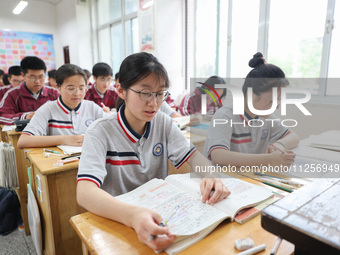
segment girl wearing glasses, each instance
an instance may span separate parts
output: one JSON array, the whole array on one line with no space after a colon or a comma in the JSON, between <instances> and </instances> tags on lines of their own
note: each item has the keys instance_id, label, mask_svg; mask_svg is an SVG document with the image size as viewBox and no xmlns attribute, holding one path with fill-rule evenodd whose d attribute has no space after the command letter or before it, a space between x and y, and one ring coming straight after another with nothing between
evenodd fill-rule
<instances>
[{"instance_id":1,"label":"girl wearing glasses","mask_svg":"<svg viewBox=\"0 0 340 255\"><path fill-rule=\"evenodd\" d=\"M71 64L65 64L58 69L56 73L56 81L60 95L57 100L46 103L38 109L28 125L24 129L19 139L18 144L18 148L33 147L43 147L61 145L61 144L77 146L81 146L83 142L85 132L89 125L95 120L104 116L103 110L92 101L83 100L87 89L86 76L83 70L78 66Z\"/></svg>"},{"instance_id":2,"label":"girl wearing glasses","mask_svg":"<svg viewBox=\"0 0 340 255\"><path fill-rule=\"evenodd\" d=\"M166 71L161 63L152 55L145 52L129 55L122 63L119 72L119 82L116 87L119 98L117 102L117 113L94 122L85 134L82 156L79 164L77 182L77 200L80 205L90 211L101 216L120 222L134 229L137 233L139 240L155 250L162 250L176 240L176 236L171 235L168 228L157 226L163 220L160 214L148 209L130 205L120 202L113 197L130 191L154 178L165 178L168 174L168 158L177 168L187 161L191 166L198 165L210 165L209 161L205 158L189 143L176 125L172 122L171 118L159 110L163 102L168 96L169 79ZM227 197L230 193L218 178L204 178L200 184L203 202L214 203ZM150 235L163 235L149 241ZM209 198L210 191L215 188L213 196Z\"/></svg>"}]
</instances>

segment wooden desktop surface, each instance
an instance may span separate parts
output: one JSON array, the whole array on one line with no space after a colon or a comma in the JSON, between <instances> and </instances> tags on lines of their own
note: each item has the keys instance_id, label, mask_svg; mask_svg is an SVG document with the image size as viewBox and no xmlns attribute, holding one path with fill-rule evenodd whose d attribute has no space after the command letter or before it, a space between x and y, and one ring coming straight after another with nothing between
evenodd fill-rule
<instances>
[{"instance_id":1,"label":"wooden desktop surface","mask_svg":"<svg viewBox=\"0 0 340 255\"><path fill-rule=\"evenodd\" d=\"M139 241L137 236L134 230L122 224L96 215L88 212L72 217L70 221L83 243L83 247L85 250L84 254L112 255L117 254L154 254L154 251ZM276 236L264 230L261 226L260 215L259 215L244 224L240 224L236 222L230 222L226 221L222 223L212 232L205 238L181 252L179 254L186 254L190 255L195 254L235 254L239 252L234 246L235 239L251 237L254 241L256 246L265 243L267 247L266 250L257 254L269 254L277 239ZM284 255L291 254L295 247L289 242L283 241L276 255ZM246 177L246 181L262 186L262 184ZM272 188L277 192L282 193L282 191ZM159 254L166 254L164 251Z\"/></svg>"}]
</instances>

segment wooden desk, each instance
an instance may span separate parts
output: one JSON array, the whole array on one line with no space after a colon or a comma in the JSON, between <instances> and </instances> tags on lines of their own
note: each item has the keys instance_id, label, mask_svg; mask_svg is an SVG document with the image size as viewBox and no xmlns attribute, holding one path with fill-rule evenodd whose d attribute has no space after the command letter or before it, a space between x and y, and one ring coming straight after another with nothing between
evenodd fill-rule
<instances>
[{"instance_id":1,"label":"wooden desk","mask_svg":"<svg viewBox=\"0 0 340 255\"><path fill-rule=\"evenodd\" d=\"M6 132L2 131L2 129L4 125L0 125L0 141L7 142L7 139Z\"/></svg>"},{"instance_id":2,"label":"wooden desk","mask_svg":"<svg viewBox=\"0 0 340 255\"><path fill-rule=\"evenodd\" d=\"M33 167L32 172L33 187L32 188L36 198L40 212L42 225L43 243L44 254L60 254L64 255L69 254L81 254L81 243L76 233L70 224L69 219L73 216L86 211L77 204L76 197L76 180L78 168L78 162L66 164L63 166L52 166L60 158L55 156L44 157L42 148L35 148L28 151L28 157ZM39 199L37 180L37 175L40 180L41 194L42 199ZM52 149L61 151L56 147Z\"/></svg>"},{"instance_id":3,"label":"wooden desk","mask_svg":"<svg viewBox=\"0 0 340 255\"><path fill-rule=\"evenodd\" d=\"M154 251L140 242L134 230L120 223L106 219L88 212L72 217L70 221L73 227L74 227L83 243L83 254L96 254L100 255L109 254L122 254L126 255L131 254L154 254ZM260 223L260 215L244 224L239 224L235 222L223 222L212 232L206 237L197 243L184 250L179 254L186 254L190 255L195 254L236 254L238 251L234 247L235 240L241 238L252 237L256 245L264 243L267 245L266 250L257 254L269 254L274 245L277 237L262 229ZM283 241L281 244L277 255L283 255L291 254L295 247L289 242ZM247 181L257 184L260 183L246 178ZM159 254L166 254L165 251Z\"/></svg>"},{"instance_id":4,"label":"wooden desk","mask_svg":"<svg viewBox=\"0 0 340 255\"><path fill-rule=\"evenodd\" d=\"M295 254L340 254L340 217L339 213L340 197L340 179L319 179L296 191L266 208L262 212L262 226L267 230L295 244Z\"/></svg>"},{"instance_id":5,"label":"wooden desk","mask_svg":"<svg viewBox=\"0 0 340 255\"><path fill-rule=\"evenodd\" d=\"M18 148L17 143L19 138L21 134L21 132L17 132L14 130L4 132L6 136L7 142L12 143L13 146L15 150L16 162L18 179L19 183L19 190L18 188L17 192L19 195L20 206L21 214L23 221L25 229L25 234L28 235L30 234L29 224L28 222L27 203L28 197L27 192L27 188L28 178L27 169L28 163L26 159L25 160L24 150Z\"/></svg>"}]
</instances>

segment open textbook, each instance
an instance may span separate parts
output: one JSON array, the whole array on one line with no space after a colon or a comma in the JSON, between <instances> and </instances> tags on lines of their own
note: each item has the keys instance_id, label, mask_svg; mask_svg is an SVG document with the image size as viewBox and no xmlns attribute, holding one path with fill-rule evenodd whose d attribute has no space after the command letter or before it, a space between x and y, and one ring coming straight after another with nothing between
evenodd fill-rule
<instances>
[{"instance_id":1,"label":"open textbook","mask_svg":"<svg viewBox=\"0 0 340 255\"><path fill-rule=\"evenodd\" d=\"M175 215L173 215L167 224L172 234L177 235L177 241L166 249L167 254L175 254L181 251L200 240L210 233L213 229L225 219L229 219L233 220L236 214L242 209L256 205L273 196L273 193L268 189L234 178L221 178L223 182L231 191L231 195L227 198L217 203L212 206L201 202L200 183L202 178L190 178L190 174L183 174L169 175L165 180L157 179L153 179L132 191L116 197L118 199L123 202L149 208L161 214L163 219L175 211Z\"/></svg>"}]
</instances>

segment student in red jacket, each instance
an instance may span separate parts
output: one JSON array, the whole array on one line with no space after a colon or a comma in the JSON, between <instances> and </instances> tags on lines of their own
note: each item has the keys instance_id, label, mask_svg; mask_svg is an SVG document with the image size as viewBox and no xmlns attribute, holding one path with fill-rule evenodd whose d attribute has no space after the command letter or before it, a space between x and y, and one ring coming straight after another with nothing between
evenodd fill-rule
<instances>
[{"instance_id":1,"label":"student in red jacket","mask_svg":"<svg viewBox=\"0 0 340 255\"><path fill-rule=\"evenodd\" d=\"M42 60L34 56L28 56L23 58L20 65L25 79L25 82L18 87L8 90L0 103L0 124L13 125L14 121L20 119L31 119L38 108L46 102L55 100L59 97L59 92L53 88L44 87L44 83L46 75L46 65Z\"/></svg>"},{"instance_id":2,"label":"student in red jacket","mask_svg":"<svg viewBox=\"0 0 340 255\"><path fill-rule=\"evenodd\" d=\"M105 63L99 62L93 66L92 73L93 78L95 82L93 86L90 88L86 94L85 99L93 101L101 107L102 107L105 112L109 112L113 108L115 108L116 103L118 96L114 89L110 85L113 79L113 72L110 66Z\"/></svg>"},{"instance_id":3,"label":"student in red jacket","mask_svg":"<svg viewBox=\"0 0 340 255\"><path fill-rule=\"evenodd\" d=\"M10 84L0 87L0 101L8 90L14 87L16 87L20 85L20 84L24 82L24 77L22 76L21 67L19 66L11 66L8 71L8 79Z\"/></svg>"}]
</instances>

